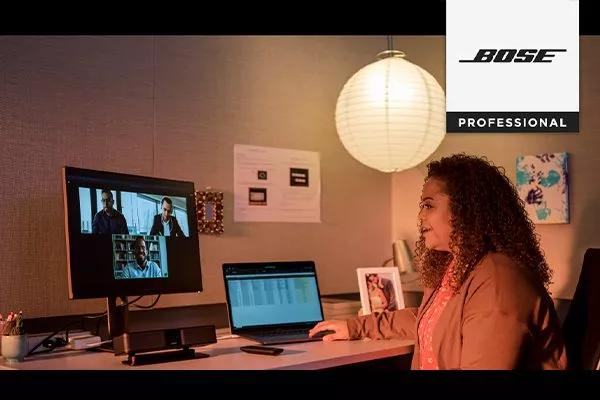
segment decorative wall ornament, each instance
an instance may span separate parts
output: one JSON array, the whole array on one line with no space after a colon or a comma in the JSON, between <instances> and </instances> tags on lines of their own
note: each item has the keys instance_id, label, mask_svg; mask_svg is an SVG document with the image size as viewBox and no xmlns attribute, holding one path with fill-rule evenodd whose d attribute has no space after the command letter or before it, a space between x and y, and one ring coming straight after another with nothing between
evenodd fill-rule
<instances>
[{"instance_id":1,"label":"decorative wall ornament","mask_svg":"<svg viewBox=\"0 0 600 400\"><path fill-rule=\"evenodd\" d=\"M520 197L524 202L529 215L532 221L538 224L569 223L568 155L565 151L561 153L545 153L536 155L518 156L516 163L516 175L517 187Z\"/></svg>"},{"instance_id":2,"label":"decorative wall ornament","mask_svg":"<svg viewBox=\"0 0 600 400\"><path fill-rule=\"evenodd\" d=\"M219 235L224 233L223 220L223 213L224 209L223 200L223 192L211 191L211 187L207 187L205 191L196 191L196 203L198 222L198 232L202 234L208 234Z\"/></svg>"}]
</instances>

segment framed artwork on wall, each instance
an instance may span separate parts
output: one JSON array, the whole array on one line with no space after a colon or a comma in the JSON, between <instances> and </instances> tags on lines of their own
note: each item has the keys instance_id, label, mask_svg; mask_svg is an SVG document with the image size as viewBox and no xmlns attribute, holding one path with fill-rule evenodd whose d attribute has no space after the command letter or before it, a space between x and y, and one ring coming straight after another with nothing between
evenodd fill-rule
<instances>
[{"instance_id":1,"label":"framed artwork on wall","mask_svg":"<svg viewBox=\"0 0 600 400\"><path fill-rule=\"evenodd\" d=\"M569 223L569 194L568 171L568 152L560 153L546 153L535 155L518 156L516 162L516 182L520 198L525 202L525 206L531 220L537 224Z\"/></svg>"}]
</instances>

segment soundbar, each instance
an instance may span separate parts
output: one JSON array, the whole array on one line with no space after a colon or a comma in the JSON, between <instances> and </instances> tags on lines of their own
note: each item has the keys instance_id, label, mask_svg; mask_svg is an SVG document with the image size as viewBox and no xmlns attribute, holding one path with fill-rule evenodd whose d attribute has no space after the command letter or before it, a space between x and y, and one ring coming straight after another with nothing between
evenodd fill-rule
<instances>
[{"instance_id":1,"label":"soundbar","mask_svg":"<svg viewBox=\"0 0 600 400\"><path fill-rule=\"evenodd\" d=\"M216 330L214 325L190 327L132 332L126 332L112 339L115 355L119 355L126 354L129 358L123 362L130 365L138 365L159 362L204 357L208 355L195 352L190 346L206 345L217 342L216 335ZM169 352L159 352L163 350L176 350ZM147 354L152 352L157 352L159 353Z\"/></svg>"}]
</instances>

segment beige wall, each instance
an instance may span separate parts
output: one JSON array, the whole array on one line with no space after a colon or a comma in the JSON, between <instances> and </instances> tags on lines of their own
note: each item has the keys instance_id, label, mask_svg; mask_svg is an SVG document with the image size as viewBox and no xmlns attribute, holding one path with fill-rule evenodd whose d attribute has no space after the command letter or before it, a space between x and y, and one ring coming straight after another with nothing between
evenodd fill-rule
<instances>
[{"instance_id":1,"label":"beige wall","mask_svg":"<svg viewBox=\"0 0 600 400\"><path fill-rule=\"evenodd\" d=\"M355 267L378 264L391 255L390 195L391 177L361 165L344 150L336 134L333 115L338 94L348 78L386 48L386 37L157 37L154 52L153 37L5 37L0 37L0 196L3 205L0 210L0 312L21 308L29 317L100 311L105 306L102 300L68 301L61 169L64 165L194 181L198 189L210 186L226 193L225 233L222 237L200 236L204 293L172 295L161 298L159 306L217 303L225 301L220 264L233 261L315 259L323 294L357 291ZM321 154L322 223L232 223L233 145L237 143L316 151Z\"/></svg>"},{"instance_id":2,"label":"beige wall","mask_svg":"<svg viewBox=\"0 0 600 400\"><path fill-rule=\"evenodd\" d=\"M569 153L571 222L567 224L536 225L537 232L541 237L541 245L554 272L554 284L550 287L554 297L572 298L577 282L585 250L589 247L600 247L600 186L598 176L600 157L600 112L600 79L597 74L600 69L600 37L581 37L580 45L580 134L448 134L436 152L423 164L410 170L394 174L392 178L392 203L393 237L407 239L412 246L417 239L416 222L420 192L426 170L425 165L427 161L458 152L464 152L486 156L496 164L504 166L509 177L515 180L516 156L521 155L565 151ZM441 84L445 85L444 56L444 38L435 38L430 45L436 58L433 63L437 67L431 71Z\"/></svg>"},{"instance_id":3,"label":"beige wall","mask_svg":"<svg viewBox=\"0 0 600 400\"><path fill-rule=\"evenodd\" d=\"M195 181L197 189L210 186L226 193L225 235L221 237L200 236L205 292L164 296L158 306L217 303L225 301L219 266L225 261L313 259L317 262L323 294L356 291L355 266L376 266L391 255L391 239L406 238L411 246L416 239L416 214L425 165L389 176L363 166L348 155L337 138L334 122L335 101L343 85L352 74L375 59L375 55L386 48L386 37L156 37L135 37L4 37L0 37L0 197L4 205L0 209L0 311L21 308L31 317L99 311L105 306L101 300L68 300L60 167L65 165ZM573 293L584 249L600 245L600 214L595 209L600 193L595 175L600 139L594 127L599 126L600 80L594 76L600 68L600 37L581 40L581 132L576 135L469 135L449 134L432 158L461 151L485 155L514 175L515 156L550 151L569 151L571 158L571 225L538 226L544 249L555 272L554 296L570 297ZM256 223L232 223L233 145L237 143L318 151L321 155L322 201L322 224ZM406 52L409 59L432 73L444 87L444 37L395 37L395 47Z\"/></svg>"}]
</instances>

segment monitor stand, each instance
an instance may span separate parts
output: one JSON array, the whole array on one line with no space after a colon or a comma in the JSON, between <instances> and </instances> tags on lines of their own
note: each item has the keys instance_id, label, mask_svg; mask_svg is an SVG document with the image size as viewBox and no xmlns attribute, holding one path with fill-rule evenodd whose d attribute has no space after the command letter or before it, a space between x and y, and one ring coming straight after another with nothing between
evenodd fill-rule
<instances>
[{"instance_id":1,"label":"monitor stand","mask_svg":"<svg viewBox=\"0 0 600 400\"><path fill-rule=\"evenodd\" d=\"M113 339L118 336L122 335L125 331L125 327L127 326L128 316L128 311L129 313L127 302L125 297L106 297L107 311L108 338L110 342L103 343L98 347L89 350L92 351L101 351L114 353ZM121 304L117 304L117 298L121 300Z\"/></svg>"},{"instance_id":2,"label":"monitor stand","mask_svg":"<svg viewBox=\"0 0 600 400\"><path fill-rule=\"evenodd\" d=\"M117 297L107 297L107 310L108 330L108 334L111 340L112 339L123 334L128 323L129 313L127 301L127 297L119 297L122 304L117 305Z\"/></svg>"}]
</instances>

